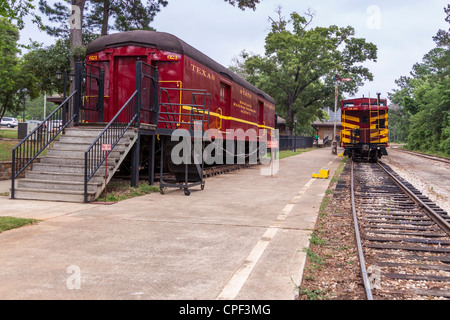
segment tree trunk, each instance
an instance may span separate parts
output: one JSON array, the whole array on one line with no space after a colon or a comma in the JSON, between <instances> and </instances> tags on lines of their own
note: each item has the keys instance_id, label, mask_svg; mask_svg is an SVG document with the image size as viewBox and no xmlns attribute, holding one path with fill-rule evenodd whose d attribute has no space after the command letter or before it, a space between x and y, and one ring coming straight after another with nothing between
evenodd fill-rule
<instances>
[{"instance_id":1,"label":"tree trunk","mask_svg":"<svg viewBox=\"0 0 450 320\"><path fill-rule=\"evenodd\" d=\"M105 0L104 2L103 15L102 28L101 32L101 36L103 36L107 35L108 31L109 12L110 8L110 0Z\"/></svg>"},{"instance_id":2,"label":"tree trunk","mask_svg":"<svg viewBox=\"0 0 450 320\"><path fill-rule=\"evenodd\" d=\"M82 25L84 8L86 0L72 0L72 14L70 18L69 24L70 28L70 47L71 51L70 60L70 73L75 74L75 65L76 61L73 53L78 51L76 49L83 46L82 39ZM74 112L74 106L73 102L69 104L68 113L69 118ZM70 84L70 88L69 93L75 91L75 83L73 80ZM70 124L71 127L74 124Z\"/></svg>"},{"instance_id":3,"label":"tree trunk","mask_svg":"<svg viewBox=\"0 0 450 320\"><path fill-rule=\"evenodd\" d=\"M289 100L286 104L286 134L289 135L293 135L293 130L294 112L292 107L293 103L290 101Z\"/></svg>"}]
</instances>

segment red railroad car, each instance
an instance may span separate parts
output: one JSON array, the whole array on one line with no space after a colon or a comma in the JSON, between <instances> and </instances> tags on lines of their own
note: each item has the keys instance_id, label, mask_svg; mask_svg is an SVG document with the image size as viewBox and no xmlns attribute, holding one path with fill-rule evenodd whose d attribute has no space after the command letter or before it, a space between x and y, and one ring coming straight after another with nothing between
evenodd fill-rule
<instances>
[{"instance_id":1,"label":"red railroad car","mask_svg":"<svg viewBox=\"0 0 450 320\"><path fill-rule=\"evenodd\" d=\"M137 30L133 31L108 35L95 40L88 46L86 62L105 69L104 104L103 121L108 122L132 95L135 89L135 79L136 61L142 61L159 69L159 87L178 89L170 93L170 100L180 101L177 113L184 113L189 114L190 110L188 96L181 90L188 89L202 89L211 95L210 108L209 128L220 130L227 138L226 129L254 129L260 132L266 132L274 129L275 115L275 103L271 97L199 51L173 35L162 32ZM176 127L183 128L184 116L177 114ZM161 102L168 98L161 94ZM141 119L143 123L150 119Z\"/></svg>"},{"instance_id":2,"label":"red railroad car","mask_svg":"<svg viewBox=\"0 0 450 320\"><path fill-rule=\"evenodd\" d=\"M345 148L344 155L354 158L361 158L375 161L383 156L388 154L386 149L389 145L388 112L387 99L380 99L379 93L377 98L361 98L345 100L341 101L341 117L342 121L341 146Z\"/></svg>"}]
</instances>

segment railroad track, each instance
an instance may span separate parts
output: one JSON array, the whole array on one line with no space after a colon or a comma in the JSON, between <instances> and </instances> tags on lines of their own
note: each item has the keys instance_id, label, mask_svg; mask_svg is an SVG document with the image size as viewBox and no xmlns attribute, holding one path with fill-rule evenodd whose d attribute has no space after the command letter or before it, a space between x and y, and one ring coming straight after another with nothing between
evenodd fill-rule
<instances>
[{"instance_id":1,"label":"railroad track","mask_svg":"<svg viewBox=\"0 0 450 320\"><path fill-rule=\"evenodd\" d=\"M393 150L398 151L402 153L411 154L420 157L436 161L442 162L448 164L450 164L450 159L442 157L424 154L423 153L411 151L396 147L392 147Z\"/></svg>"},{"instance_id":2,"label":"railroad track","mask_svg":"<svg viewBox=\"0 0 450 320\"><path fill-rule=\"evenodd\" d=\"M450 216L408 183L395 174L389 167L382 163L362 163L352 162L351 172L352 208L359 252L361 271L368 299L418 299L429 297L450 299Z\"/></svg>"}]
</instances>

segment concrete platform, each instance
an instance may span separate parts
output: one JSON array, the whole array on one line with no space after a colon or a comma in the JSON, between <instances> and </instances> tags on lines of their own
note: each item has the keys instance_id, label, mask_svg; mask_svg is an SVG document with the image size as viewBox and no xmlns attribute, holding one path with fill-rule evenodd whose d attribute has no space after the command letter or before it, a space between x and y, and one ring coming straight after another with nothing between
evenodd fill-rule
<instances>
[{"instance_id":1,"label":"concrete platform","mask_svg":"<svg viewBox=\"0 0 450 320\"><path fill-rule=\"evenodd\" d=\"M113 205L83 204L8 199L0 196L0 215L43 219L38 224L0 233L0 299L194 299L213 300L217 299L288 300L295 298L295 286L300 284L305 258L304 248L308 246L308 236L313 229L323 196L338 165L342 158L332 155L328 147L281 160L279 171L274 177L260 175L260 166L207 179L205 190L192 189L189 197L184 196L183 190L171 189L164 195L157 193L127 200ZM312 173L323 167L330 168L330 179L312 179Z\"/></svg>"}]
</instances>

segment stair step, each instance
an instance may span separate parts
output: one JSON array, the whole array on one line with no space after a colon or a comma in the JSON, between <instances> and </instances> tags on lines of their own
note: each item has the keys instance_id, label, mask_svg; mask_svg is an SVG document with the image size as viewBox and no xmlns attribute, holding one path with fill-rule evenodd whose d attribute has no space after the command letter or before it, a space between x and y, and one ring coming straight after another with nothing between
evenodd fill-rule
<instances>
[{"instance_id":1,"label":"stair step","mask_svg":"<svg viewBox=\"0 0 450 320\"><path fill-rule=\"evenodd\" d=\"M15 188L15 198L19 199L36 200L53 201L76 202L84 202L84 191L77 191L55 190L47 190L28 188ZM88 193L88 201L95 201L95 193Z\"/></svg>"},{"instance_id":2,"label":"stair step","mask_svg":"<svg viewBox=\"0 0 450 320\"><path fill-rule=\"evenodd\" d=\"M103 127L102 129L96 129L76 128L69 128L71 129L66 129L65 137L93 137L95 138L99 136L99 134L103 131ZM124 134L125 138L127 136L134 136L135 133L132 129Z\"/></svg>"},{"instance_id":3,"label":"stair step","mask_svg":"<svg viewBox=\"0 0 450 320\"><path fill-rule=\"evenodd\" d=\"M51 172L39 171L41 172L33 171L28 171L26 174L26 178L29 179L42 180L63 181L84 182L84 174L82 175L74 173L67 173ZM91 182L99 183L104 181L104 172L97 171L96 175L91 179Z\"/></svg>"},{"instance_id":4,"label":"stair step","mask_svg":"<svg viewBox=\"0 0 450 320\"><path fill-rule=\"evenodd\" d=\"M35 189L44 190L53 190L58 191L62 190L69 191L79 191L84 192L84 182L69 181L45 180L41 180L35 179L25 178L23 179L19 179L17 183L17 188ZM96 193L101 186L102 188L102 183L89 182L87 187L89 193Z\"/></svg>"},{"instance_id":5,"label":"stair step","mask_svg":"<svg viewBox=\"0 0 450 320\"><path fill-rule=\"evenodd\" d=\"M89 147L93 142L97 136L93 137L89 136L62 136L58 142L63 143L68 143L85 144ZM132 139L133 139L134 135L127 135L123 137L122 138L120 142L120 143L127 144L131 143Z\"/></svg>"},{"instance_id":6,"label":"stair step","mask_svg":"<svg viewBox=\"0 0 450 320\"><path fill-rule=\"evenodd\" d=\"M40 163L56 165L60 164L61 165L82 165L84 166L85 161L84 157L68 157L62 158L58 156L53 156L49 156L43 157L40 162ZM109 155L108 158L108 164L114 164L119 160L118 157L116 157Z\"/></svg>"},{"instance_id":7,"label":"stair step","mask_svg":"<svg viewBox=\"0 0 450 320\"><path fill-rule=\"evenodd\" d=\"M33 165L33 171L55 172L64 173L75 173L79 174L84 175L85 169L84 165L70 165L46 163L37 163ZM105 172L105 166L103 163L98 170L98 171L103 172ZM110 161L108 161L108 168L110 169L114 167L116 163L110 163Z\"/></svg>"},{"instance_id":8,"label":"stair step","mask_svg":"<svg viewBox=\"0 0 450 320\"><path fill-rule=\"evenodd\" d=\"M64 135L70 137L68 136L87 137L97 137L102 131L102 129L88 129L72 128L68 128L70 129L66 129L66 133Z\"/></svg>"},{"instance_id":9,"label":"stair step","mask_svg":"<svg viewBox=\"0 0 450 320\"><path fill-rule=\"evenodd\" d=\"M49 149L47 153L47 156L52 156L56 157L67 158L71 157L76 158L80 157L84 158L85 152L85 150L77 150L53 149ZM108 159L113 158L119 158L121 153L124 153L121 151L119 151L115 149L109 154Z\"/></svg>"},{"instance_id":10,"label":"stair step","mask_svg":"<svg viewBox=\"0 0 450 320\"><path fill-rule=\"evenodd\" d=\"M90 144L82 143L72 143L56 142L53 146L54 151L55 150L61 150L78 151L82 151L84 152L89 148ZM114 150L117 151L121 152L125 151L127 145L120 143L115 146Z\"/></svg>"}]
</instances>

